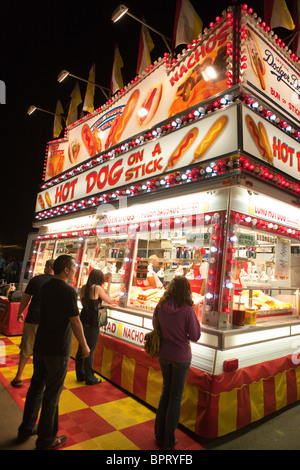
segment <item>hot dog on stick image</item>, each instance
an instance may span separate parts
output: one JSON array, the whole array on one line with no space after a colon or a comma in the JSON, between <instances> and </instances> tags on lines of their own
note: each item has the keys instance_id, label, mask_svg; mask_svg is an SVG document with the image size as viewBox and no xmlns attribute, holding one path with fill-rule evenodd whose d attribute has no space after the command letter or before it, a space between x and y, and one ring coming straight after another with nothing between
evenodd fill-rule
<instances>
[{"instance_id":1,"label":"hot dog on stick image","mask_svg":"<svg viewBox=\"0 0 300 470\"><path fill-rule=\"evenodd\" d=\"M218 118L210 128L196 149L194 153L194 157L190 164L192 164L201 158L211 146L220 135L223 131L226 125L228 120L228 116L220 116L222 117Z\"/></svg>"},{"instance_id":2,"label":"hot dog on stick image","mask_svg":"<svg viewBox=\"0 0 300 470\"><path fill-rule=\"evenodd\" d=\"M153 118L158 108L161 99L163 86L160 84L150 88L147 93L142 104L137 112L137 121L140 126L147 125Z\"/></svg>"},{"instance_id":3,"label":"hot dog on stick image","mask_svg":"<svg viewBox=\"0 0 300 470\"><path fill-rule=\"evenodd\" d=\"M271 150L267 135L264 127L262 123L260 123L258 128L250 115L246 115L246 123L250 134L259 152L263 159L272 164L273 163L273 159Z\"/></svg>"},{"instance_id":4,"label":"hot dog on stick image","mask_svg":"<svg viewBox=\"0 0 300 470\"><path fill-rule=\"evenodd\" d=\"M266 72L266 68L263 60L261 54L259 47L254 37L248 28L247 33L247 48L249 53L251 66L253 70L253 71L258 78L262 89L265 90L266 88L264 76Z\"/></svg>"},{"instance_id":5,"label":"hot dog on stick image","mask_svg":"<svg viewBox=\"0 0 300 470\"><path fill-rule=\"evenodd\" d=\"M138 101L140 93L139 90L135 90L129 98L123 111L122 114L116 117L117 121L112 123L113 130L110 132L105 145L105 148L115 145L119 141L122 134L129 120L133 113Z\"/></svg>"},{"instance_id":6,"label":"hot dog on stick image","mask_svg":"<svg viewBox=\"0 0 300 470\"><path fill-rule=\"evenodd\" d=\"M177 163L186 151L188 150L195 140L198 134L198 128L194 127L186 134L174 151L169 158L167 165L164 170L165 171L170 168L173 168Z\"/></svg>"}]
</instances>

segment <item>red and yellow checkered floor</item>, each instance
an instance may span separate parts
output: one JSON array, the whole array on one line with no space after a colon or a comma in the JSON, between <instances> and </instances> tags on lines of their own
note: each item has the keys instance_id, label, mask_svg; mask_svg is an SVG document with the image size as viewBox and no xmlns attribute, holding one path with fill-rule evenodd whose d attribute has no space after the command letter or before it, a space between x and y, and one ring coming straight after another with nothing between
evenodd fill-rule
<instances>
[{"instance_id":1,"label":"red and yellow checkered floor","mask_svg":"<svg viewBox=\"0 0 300 470\"><path fill-rule=\"evenodd\" d=\"M69 368L60 400L59 409L60 416L59 421L59 434L66 434L68 438L63 450L159 450L155 443L153 432L155 416L155 412L102 377L103 382L98 385L90 386L77 382L74 367L74 362L71 358ZM32 359L27 363L22 379L24 385L19 388L12 387L10 383L15 376L19 359L19 352L20 336L7 337L0 334L0 380L19 406L23 409L26 396L33 370ZM176 432L177 441L176 450L199 450L204 448L197 436L192 436L180 428Z\"/></svg>"}]
</instances>

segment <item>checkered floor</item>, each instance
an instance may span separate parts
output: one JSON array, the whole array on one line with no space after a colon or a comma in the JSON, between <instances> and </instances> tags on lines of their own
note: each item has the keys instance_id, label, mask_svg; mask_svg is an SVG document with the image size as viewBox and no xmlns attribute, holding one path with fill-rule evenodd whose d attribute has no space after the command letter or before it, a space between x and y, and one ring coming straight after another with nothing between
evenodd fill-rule
<instances>
[{"instance_id":1,"label":"checkered floor","mask_svg":"<svg viewBox=\"0 0 300 470\"><path fill-rule=\"evenodd\" d=\"M74 362L71 358L69 368L60 400L59 409L60 416L59 421L59 434L66 434L68 438L63 450L159 450L155 443L153 432L155 416L155 412L104 379L101 384L93 386L87 386L82 383L77 382L74 367ZM19 352L20 336L7 337L0 334L0 380L19 406L23 409L26 396L33 370L32 360L27 363L22 379L24 384L21 388L13 388L10 383L15 376L19 359ZM177 441L176 450L199 450L204 448L197 436L192 436L180 427L176 432Z\"/></svg>"}]
</instances>

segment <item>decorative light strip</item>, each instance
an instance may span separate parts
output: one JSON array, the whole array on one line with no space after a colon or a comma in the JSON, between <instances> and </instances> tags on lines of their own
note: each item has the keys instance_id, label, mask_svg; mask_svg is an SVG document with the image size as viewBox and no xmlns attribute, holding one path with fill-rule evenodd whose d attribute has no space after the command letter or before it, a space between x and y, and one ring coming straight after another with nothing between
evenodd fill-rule
<instances>
[{"instance_id":1,"label":"decorative light strip","mask_svg":"<svg viewBox=\"0 0 300 470\"><path fill-rule=\"evenodd\" d=\"M297 181L282 175L280 172L257 160L246 157L238 154L234 156L208 162L177 171L172 173L147 180L142 181L136 184L130 185L94 196L81 199L64 205L39 212L35 217L36 221L41 221L98 206L102 204L111 203L117 201L124 196L130 197L172 187L178 185L189 183L194 183L221 176L228 175L229 178L233 172L240 171L245 172L254 176L275 186L280 189L299 196L300 192L300 185ZM232 179L228 179L224 179L223 186L232 184ZM246 186L252 188L253 184L251 181L245 181ZM295 201L296 206L300 204L300 202Z\"/></svg>"},{"instance_id":2,"label":"decorative light strip","mask_svg":"<svg viewBox=\"0 0 300 470\"><path fill-rule=\"evenodd\" d=\"M278 112L267 108L260 100L256 98L252 95L241 89L239 98L243 103L247 105L257 114L261 116L289 135L291 137L300 142L300 130L295 128L293 123L293 125L286 121L280 116Z\"/></svg>"}]
</instances>

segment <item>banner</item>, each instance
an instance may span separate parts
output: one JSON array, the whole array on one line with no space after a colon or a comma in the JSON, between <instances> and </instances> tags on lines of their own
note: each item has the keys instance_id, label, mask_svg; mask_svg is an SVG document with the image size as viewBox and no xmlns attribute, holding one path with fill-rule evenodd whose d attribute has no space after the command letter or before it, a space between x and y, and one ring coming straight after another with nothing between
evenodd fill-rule
<instances>
[{"instance_id":1,"label":"banner","mask_svg":"<svg viewBox=\"0 0 300 470\"><path fill-rule=\"evenodd\" d=\"M250 88L262 95L265 101L277 109L298 126L300 117L300 75L299 70L278 50L279 49L251 24L247 24L247 33L248 37L245 42L247 47L245 53L247 58L246 62L247 66L245 77Z\"/></svg>"},{"instance_id":2,"label":"banner","mask_svg":"<svg viewBox=\"0 0 300 470\"><path fill-rule=\"evenodd\" d=\"M249 154L254 156L273 166L278 170L298 180L300 176L300 143L289 136L264 118L258 115L247 107L243 106L243 150Z\"/></svg>"},{"instance_id":3,"label":"banner","mask_svg":"<svg viewBox=\"0 0 300 470\"><path fill-rule=\"evenodd\" d=\"M36 212L52 207L57 206L100 193L156 177L199 162L199 164L204 161L237 151L238 146L237 131L237 106L234 105L207 117L196 123L185 126L175 132L162 137L158 140L154 140L118 157L96 166L92 169L79 174L75 177L69 178L66 182L55 185L39 193L37 197Z\"/></svg>"}]
</instances>

